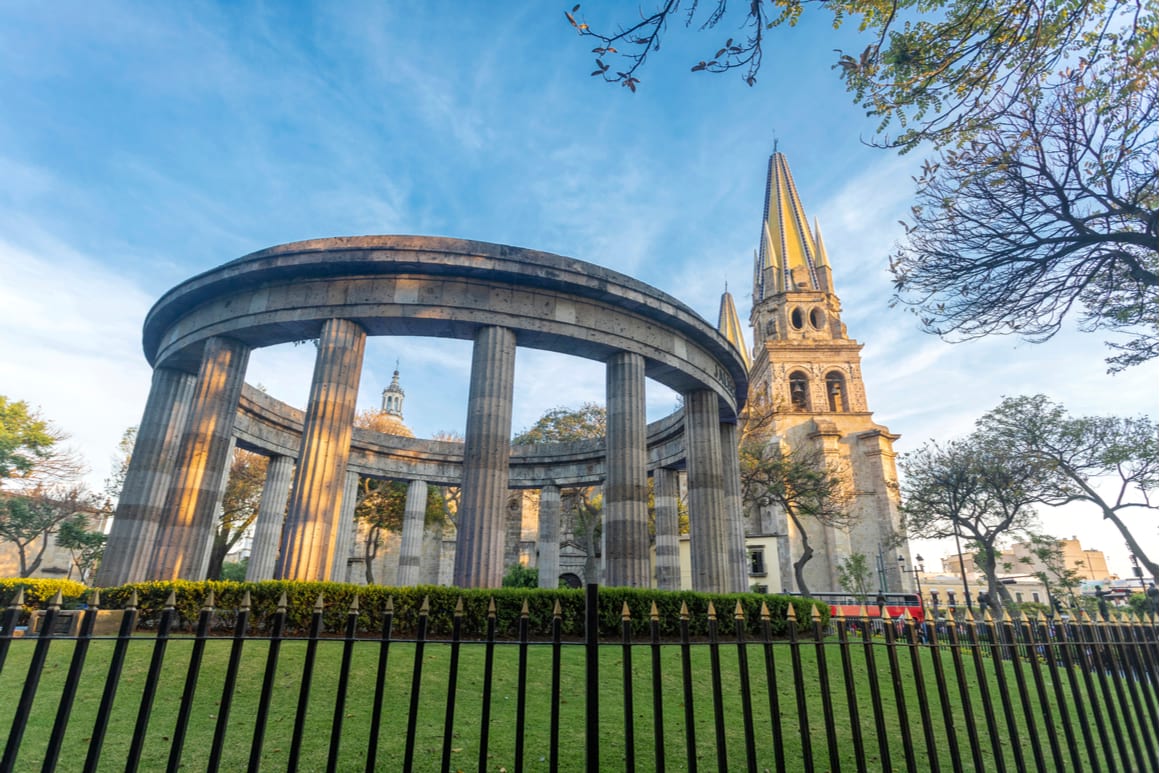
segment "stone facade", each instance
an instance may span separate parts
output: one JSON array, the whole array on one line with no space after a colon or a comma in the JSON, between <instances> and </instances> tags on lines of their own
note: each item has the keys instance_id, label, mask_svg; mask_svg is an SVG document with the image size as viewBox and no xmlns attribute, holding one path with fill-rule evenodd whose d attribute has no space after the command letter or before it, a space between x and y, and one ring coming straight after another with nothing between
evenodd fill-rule
<instances>
[{"instance_id":1,"label":"stone facade","mask_svg":"<svg viewBox=\"0 0 1160 773\"><path fill-rule=\"evenodd\" d=\"M899 437L872 420L860 367L861 344L848 336L820 228L810 230L784 156L775 152L770 160L765 217L754 272L754 303L750 317L754 340L750 378L750 411L773 412L773 442L782 443L784 450L805 449L820 453L826 464L844 476L851 500L852 525L845 529L805 520L806 536L816 553L805 566L804 576L810 591L840 590L837 567L854 552L866 555L875 571L872 584L888 590L910 589L912 581L900 573L896 556L903 555L910 566L899 510L898 485L893 444ZM749 512L747 527L750 536L763 535L767 565L772 547L779 547L775 572L769 568L784 590L797 590L791 565L802 553L802 536L782 511ZM779 535L788 535L788 556ZM774 586L775 582L763 580L760 584Z\"/></svg>"}]
</instances>

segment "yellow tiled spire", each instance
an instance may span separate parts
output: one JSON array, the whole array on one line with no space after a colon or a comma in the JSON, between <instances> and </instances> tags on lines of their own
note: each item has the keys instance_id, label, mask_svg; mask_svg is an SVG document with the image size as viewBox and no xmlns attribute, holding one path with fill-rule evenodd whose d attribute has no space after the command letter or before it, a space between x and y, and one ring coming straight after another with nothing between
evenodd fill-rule
<instances>
[{"instance_id":1,"label":"yellow tiled spire","mask_svg":"<svg viewBox=\"0 0 1160 773\"><path fill-rule=\"evenodd\" d=\"M817 273L818 267L829 264L820 245L820 231L817 237L811 231L784 155L776 151L770 156L764 219L757 265L759 284L755 302L769 295L799 290L815 290L824 289Z\"/></svg>"},{"instance_id":2,"label":"yellow tiled spire","mask_svg":"<svg viewBox=\"0 0 1160 773\"><path fill-rule=\"evenodd\" d=\"M717 326L719 331L739 350L747 372L751 366L751 359L745 341L742 326L732 297L726 288L722 295Z\"/></svg>"}]
</instances>

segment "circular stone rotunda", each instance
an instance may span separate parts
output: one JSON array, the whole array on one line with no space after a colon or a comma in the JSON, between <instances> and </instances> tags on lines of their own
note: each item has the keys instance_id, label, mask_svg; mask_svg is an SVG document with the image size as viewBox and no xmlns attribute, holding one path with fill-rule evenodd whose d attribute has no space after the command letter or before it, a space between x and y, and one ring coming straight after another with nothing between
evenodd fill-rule
<instances>
[{"instance_id":1,"label":"circular stone rotunda","mask_svg":"<svg viewBox=\"0 0 1160 773\"><path fill-rule=\"evenodd\" d=\"M747 373L740 353L723 335L680 301L635 279L583 261L516 247L438 237L368 236L303 241L262 250L193 277L166 293L147 314L142 343L154 376L96 584L106 586L144 580L203 579L213 528L234 445L270 457L254 535L249 576L256 579L329 580L352 538L354 488L360 476L408 482L407 512L424 510L427 484L460 486L453 583L463 588L501 585L505 503L510 489L540 489L540 558L542 570L558 571L560 486L604 486L604 579L609 586L654 585L649 556L647 477L653 475L656 528L656 585L677 587L677 470L686 470L693 587L706 592L744 591L747 585L737 448L737 421L747 395ZM353 428L366 337L395 335L466 339L474 342L464 443L402 437ZM606 367L607 434L604 441L511 446L514 368L517 345L603 361ZM287 405L244 383L250 350L307 339L319 341L308 402L303 410ZM683 409L650 425L645 421L646 376L683 395ZM399 574L419 561L404 533Z\"/></svg>"}]
</instances>

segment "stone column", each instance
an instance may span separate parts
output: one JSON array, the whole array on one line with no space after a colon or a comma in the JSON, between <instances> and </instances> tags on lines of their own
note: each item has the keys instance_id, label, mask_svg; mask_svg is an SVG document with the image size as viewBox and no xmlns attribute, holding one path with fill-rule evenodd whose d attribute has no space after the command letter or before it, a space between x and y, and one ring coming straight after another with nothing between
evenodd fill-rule
<instances>
[{"instance_id":1,"label":"stone column","mask_svg":"<svg viewBox=\"0 0 1160 773\"><path fill-rule=\"evenodd\" d=\"M621 352L610 358L606 366L606 400L607 414L606 457L606 479L604 491L604 532L606 536L605 569L605 583L612 586L649 587L650 581L647 494L647 461L644 359L638 353Z\"/></svg>"},{"instance_id":2,"label":"stone column","mask_svg":"<svg viewBox=\"0 0 1160 773\"><path fill-rule=\"evenodd\" d=\"M460 587L498 587L502 584L505 512L509 475L510 442L516 342L514 331L499 327L487 327L479 330L475 335L465 434L461 497L453 585Z\"/></svg>"},{"instance_id":3,"label":"stone column","mask_svg":"<svg viewBox=\"0 0 1160 773\"><path fill-rule=\"evenodd\" d=\"M428 487L426 481L416 480L408 484L403 523L396 584L400 586L412 586L419 584L422 544L428 493Z\"/></svg>"},{"instance_id":4,"label":"stone column","mask_svg":"<svg viewBox=\"0 0 1160 773\"><path fill-rule=\"evenodd\" d=\"M331 319L324 324L321 332L310 394L305 417L301 449L281 544L278 579L321 581L328 579L335 561L337 528L341 512L345 476L366 339L365 331L349 320Z\"/></svg>"},{"instance_id":5,"label":"stone column","mask_svg":"<svg viewBox=\"0 0 1160 773\"><path fill-rule=\"evenodd\" d=\"M551 484L542 487L540 492L538 534L537 542L538 552L537 558L538 584L540 588L558 589L559 585L560 565L560 537L561 496L559 487Z\"/></svg>"},{"instance_id":6,"label":"stone column","mask_svg":"<svg viewBox=\"0 0 1160 773\"><path fill-rule=\"evenodd\" d=\"M246 581L253 582L272 579L287 506L294 465L293 459L285 456L275 456L269 460L258 513L256 517L250 556L247 566Z\"/></svg>"},{"instance_id":7,"label":"stone column","mask_svg":"<svg viewBox=\"0 0 1160 773\"><path fill-rule=\"evenodd\" d=\"M175 462L175 469L149 572L149 579L165 580L186 579L198 580L206 547L214 525L216 510L223 481L228 472L234 420L248 362L249 348L240 342L215 336L206 342L188 417Z\"/></svg>"},{"instance_id":8,"label":"stone column","mask_svg":"<svg viewBox=\"0 0 1160 773\"><path fill-rule=\"evenodd\" d=\"M692 580L693 589L697 591L718 593L731 591L725 569L729 559L730 543L726 521L725 497L722 467L718 404L718 397L710 390L701 390L685 394L685 436L688 476Z\"/></svg>"},{"instance_id":9,"label":"stone column","mask_svg":"<svg viewBox=\"0 0 1160 773\"><path fill-rule=\"evenodd\" d=\"M213 519L200 552L195 561L191 561L191 567L197 566L193 576L204 579L209 578L208 569L216 538L216 532L224 514L223 510L225 493L228 487L236 448L236 439L231 436L226 455L226 468L214 501L213 514Z\"/></svg>"},{"instance_id":10,"label":"stone column","mask_svg":"<svg viewBox=\"0 0 1160 773\"><path fill-rule=\"evenodd\" d=\"M745 536L744 513L741 488L738 446L739 442L737 423L721 422L720 428L722 463L726 519L726 524L729 540L729 555L725 569L731 592L746 592L749 588L748 559Z\"/></svg>"},{"instance_id":11,"label":"stone column","mask_svg":"<svg viewBox=\"0 0 1160 773\"><path fill-rule=\"evenodd\" d=\"M658 590L680 590L679 529L678 494L677 471L658 467L653 473L656 545L656 578Z\"/></svg>"},{"instance_id":12,"label":"stone column","mask_svg":"<svg viewBox=\"0 0 1160 773\"><path fill-rule=\"evenodd\" d=\"M349 582L349 562L352 552L352 545L355 534L355 511L357 503L360 476L357 472L346 471L346 483L343 490L340 514L336 529L335 546L335 559L330 574L331 582Z\"/></svg>"},{"instance_id":13,"label":"stone column","mask_svg":"<svg viewBox=\"0 0 1160 773\"><path fill-rule=\"evenodd\" d=\"M193 375L160 366L153 373L151 388L139 426L101 564L94 579L94 585L106 587L141 581L146 578L152 549L163 512L181 434L188 415L196 379Z\"/></svg>"}]
</instances>

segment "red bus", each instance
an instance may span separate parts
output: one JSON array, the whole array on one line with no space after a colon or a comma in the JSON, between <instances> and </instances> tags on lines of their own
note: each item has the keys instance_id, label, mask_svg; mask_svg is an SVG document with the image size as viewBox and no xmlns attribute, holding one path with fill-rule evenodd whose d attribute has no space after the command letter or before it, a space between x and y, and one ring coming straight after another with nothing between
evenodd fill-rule
<instances>
[{"instance_id":1,"label":"red bus","mask_svg":"<svg viewBox=\"0 0 1160 773\"><path fill-rule=\"evenodd\" d=\"M861 616L863 607L868 618L876 618L880 616L880 604L884 604L890 619L901 618L906 611L920 624L924 619L923 607L917 594L906 592L901 593L895 592L868 595L863 601L851 594L840 592L810 592L809 597L829 604L832 619L840 614L848 619L857 619Z\"/></svg>"}]
</instances>

